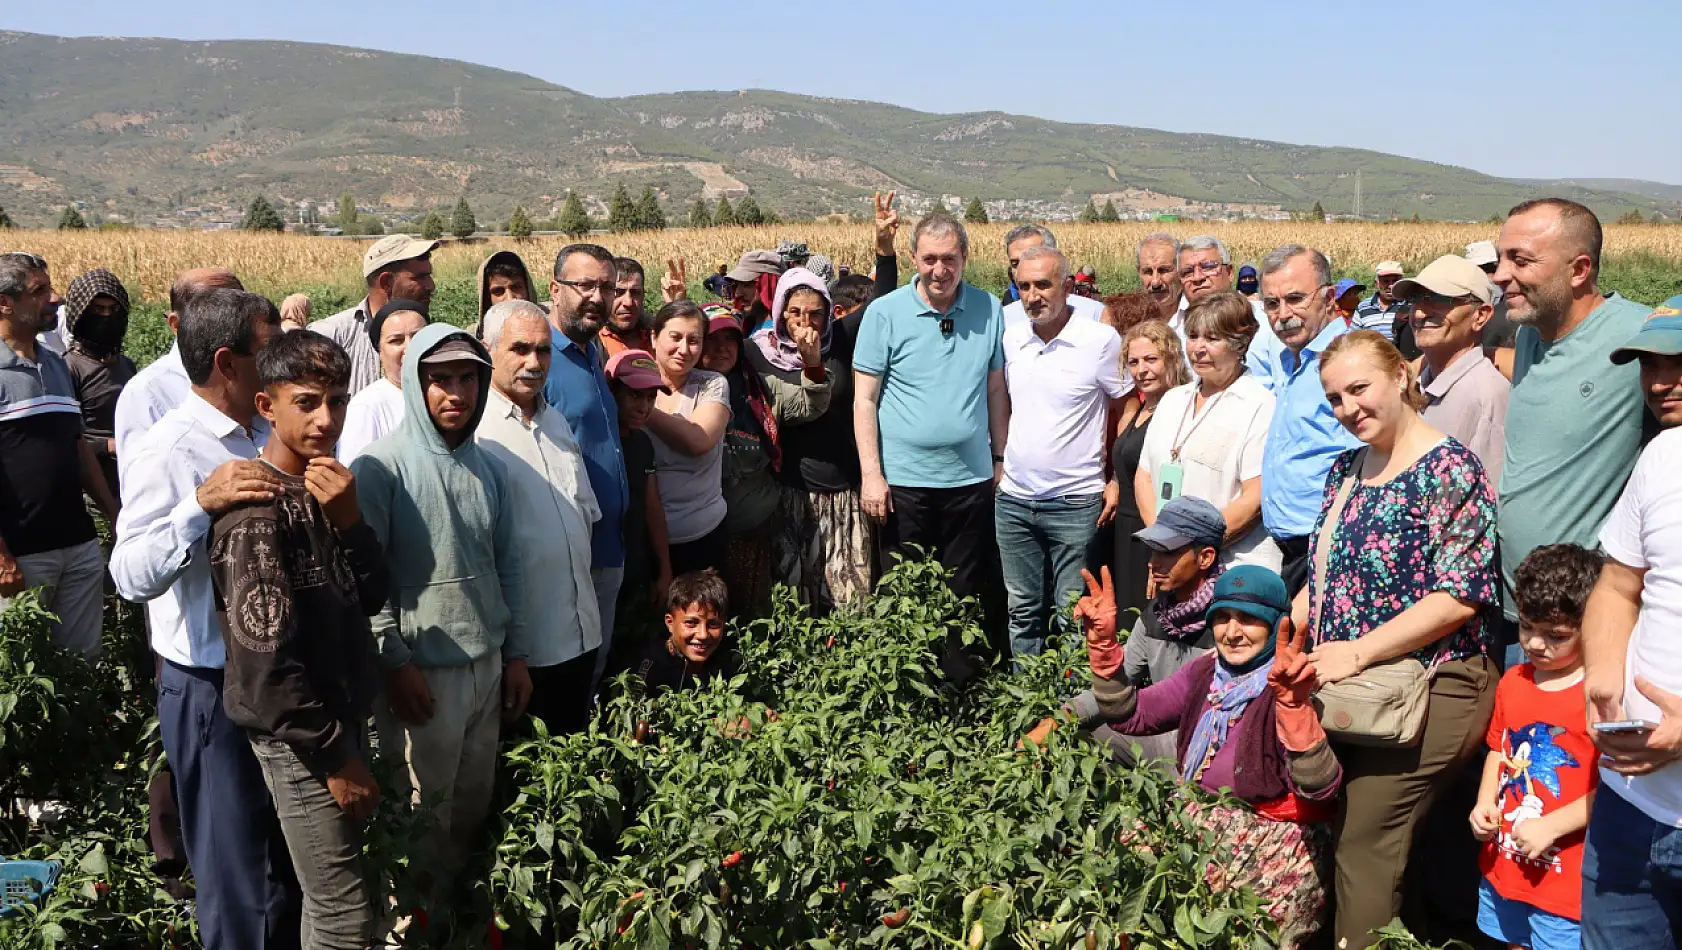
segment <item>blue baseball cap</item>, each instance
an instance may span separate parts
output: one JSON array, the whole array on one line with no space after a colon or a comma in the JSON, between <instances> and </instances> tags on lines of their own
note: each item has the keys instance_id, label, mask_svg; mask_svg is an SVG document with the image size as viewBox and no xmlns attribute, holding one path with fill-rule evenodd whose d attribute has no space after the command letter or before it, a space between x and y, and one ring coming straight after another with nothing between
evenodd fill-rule
<instances>
[{"instance_id":1,"label":"blue baseball cap","mask_svg":"<svg viewBox=\"0 0 1682 950\"><path fill-rule=\"evenodd\" d=\"M1284 582L1278 574L1267 568L1257 565L1237 565L1226 570L1217 578L1211 601L1206 611L1206 623L1218 609L1229 608L1267 624L1270 630L1277 628L1280 619L1289 613L1290 602Z\"/></svg>"},{"instance_id":2,"label":"blue baseball cap","mask_svg":"<svg viewBox=\"0 0 1682 950\"><path fill-rule=\"evenodd\" d=\"M1334 292L1334 299L1343 297L1349 291L1353 289L1365 290L1366 286L1351 278L1339 279L1335 285Z\"/></svg>"},{"instance_id":3,"label":"blue baseball cap","mask_svg":"<svg viewBox=\"0 0 1682 950\"><path fill-rule=\"evenodd\" d=\"M1611 361L1616 364L1624 364L1637 358L1641 352L1670 356L1682 355L1682 294L1671 298L1653 310L1637 333L1611 354Z\"/></svg>"},{"instance_id":4,"label":"blue baseball cap","mask_svg":"<svg viewBox=\"0 0 1682 950\"><path fill-rule=\"evenodd\" d=\"M1245 264L1238 269L1237 276L1240 278L1258 278L1258 271L1253 265Z\"/></svg>"},{"instance_id":5,"label":"blue baseball cap","mask_svg":"<svg viewBox=\"0 0 1682 950\"><path fill-rule=\"evenodd\" d=\"M1176 551L1189 546L1220 548L1226 532L1226 523L1220 510L1206 500L1190 496L1179 496L1169 501L1158 510L1156 521L1150 526L1134 533L1133 537L1153 550L1163 552Z\"/></svg>"}]
</instances>

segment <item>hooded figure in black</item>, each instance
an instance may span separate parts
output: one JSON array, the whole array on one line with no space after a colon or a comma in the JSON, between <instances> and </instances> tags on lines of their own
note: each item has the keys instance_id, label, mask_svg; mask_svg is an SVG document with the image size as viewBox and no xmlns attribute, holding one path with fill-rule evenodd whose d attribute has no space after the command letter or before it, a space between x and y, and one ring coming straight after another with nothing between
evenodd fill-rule
<instances>
[{"instance_id":1,"label":"hooded figure in black","mask_svg":"<svg viewBox=\"0 0 1682 950\"><path fill-rule=\"evenodd\" d=\"M121 352L130 314L130 299L122 283L108 270L96 269L76 277L66 289L62 316L70 335L66 357L83 415L84 436L91 444L113 495L119 493L117 460L115 454L114 417L118 396L137 371L133 361Z\"/></svg>"}]
</instances>

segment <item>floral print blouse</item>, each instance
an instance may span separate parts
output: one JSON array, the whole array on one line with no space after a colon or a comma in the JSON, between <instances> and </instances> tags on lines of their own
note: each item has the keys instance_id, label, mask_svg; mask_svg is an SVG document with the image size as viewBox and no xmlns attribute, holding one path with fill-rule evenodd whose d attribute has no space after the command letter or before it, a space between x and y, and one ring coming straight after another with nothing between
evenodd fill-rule
<instances>
[{"instance_id":1,"label":"floral print blouse","mask_svg":"<svg viewBox=\"0 0 1682 950\"><path fill-rule=\"evenodd\" d=\"M1497 502L1480 462L1470 449L1447 437L1407 469L1382 485L1354 484L1331 539L1323 591L1310 572L1311 615L1319 607L1319 622L1310 628L1313 643L1356 640L1437 590L1478 605L1478 611L1463 627L1411 654L1431 669L1444 662L1494 651L1491 610L1498 602L1499 571L1496 532ZM1311 565L1318 551L1323 523L1360 450L1345 451L1330 469L1310 549Z\"/></svg>"}]
</instances>

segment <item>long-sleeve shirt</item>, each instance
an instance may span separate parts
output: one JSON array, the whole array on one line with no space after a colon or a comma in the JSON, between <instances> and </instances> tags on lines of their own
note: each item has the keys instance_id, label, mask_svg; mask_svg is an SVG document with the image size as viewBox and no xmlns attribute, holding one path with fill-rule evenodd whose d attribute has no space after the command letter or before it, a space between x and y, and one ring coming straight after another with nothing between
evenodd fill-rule
<instances>
[{"instance_id":1,"label":"long-sleeve shirt","mask_svg":"<svg viewBox=\"0 0 1682 950\"><path fill-rule=\"evenodd\" d=\"M514 509L515 543L521 563L542 569L544 581L522 584L524 626L513 649L524 654L530 667L547 667L566 662L598 648L603 638L599 606L590 574L592 525L601 517L579 446L560 411L542 404L528 424L517 405L493 388L475 436L481 450L502 461L507 471L508 501Z\"/></svg>"},{"instance_id":2,"label":"long-sleeve shirt","mask_svg":"<svg viewBox=\"0 0 1682 950\"><path fill-rule=\"evenodd\" d=\"M368 323L374 312L369 306L369 299L365 298L356 305L326 318L310 323L308 329L335 341L346 351L351 363L350 395L355 395L381 378L382 372L378 352L368 332Z\"/></svg>"},{"instance_id":3,"label":"long-sleeve shirt","mask_svg":"<svg viewBox=\"0 0 1682 950\"><path fill-rule=\"evenodd\" d=\"M284 490L271 502L238 507L215 519L210 545L210 562L218 615L227 653L224 681L224 704L231 721L249 730L287 743L309 769L326 775L338 772L357 747L358 722L369 713L379 685L368 616L382 609L388 596L384 554L373 531L362 521L343 533L334 529L300 476L281 474Z\"/></svg>"},{"instance_id":4,"label":"long-sleeve shirt","mask_svg":"<svg viewBox=\"0 0 1682 950\"><path fill-rule=\"evenodd\" d=\"M225 665L225 648L216 615L207 544L213 518L199 505L195 492L217 467L230 460L257 458L268 429L258 416L249 430L189 391L180 406L168 412L134 444L131 456L123 468L122 501L109 568L117 590L125 599L146 604L153 651L163 658L187 667L219 669Z\"/></svg>"},{"instance_id":5,"label":"long-sleeve shirt","mask_svg":"<svg viewBox=\"0 0 1682 950\"><path fill-rule=\"evenodd\" d=\"M178 345L173 345L167 353L136 373L123 389L117 400L113 425L119 471L126 469L128 460L138 448L138 438L150 430L165 414L183 403L192 389L181 360Z\"/></svg>"}]
</instances>

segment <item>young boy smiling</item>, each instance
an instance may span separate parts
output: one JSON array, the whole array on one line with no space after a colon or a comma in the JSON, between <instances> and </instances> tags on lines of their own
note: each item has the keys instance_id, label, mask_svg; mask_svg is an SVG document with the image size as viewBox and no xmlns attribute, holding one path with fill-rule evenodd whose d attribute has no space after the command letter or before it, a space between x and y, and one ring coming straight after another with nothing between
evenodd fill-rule
<instances>
[{"instance_id":1,"label":"young boy smiling","mask_svg":"<svg viewBox=\"0 0 1682 950\"><path fill-rule=\"evenodd\" d=\"M670 584L665 619L667 637L647 643L632 669L648 694L703 687L715 676L728 674L734 663L733 653L724 645L728 612L728 592L724 581L716 571L709 569L679 576Z\"/></svg>"},{"instance_id":2,"label":"young boy smiling","mask_svg":"<svg viewBox=\"0 0 1682 950\"><path fill-rule=\"evenodd\" d=\"M255 356L260 387L254 404L272 430L259 458L279 475L280 491L271 500L238 506L219 516L212 527L210 567L227 654L223 703L231 720L246 730L274 802L305 899L301 938L303 946L364 946L372 939L373 911L361 864L362 826L379 801L379 790L364 759L364 728L378 684L368 617L385 605L387 582L381 545L360 515L352 473L333 457L349 400L350 361L343 349L325 336L304 332L278 335Z\"/></svg>"}]
</instances>

